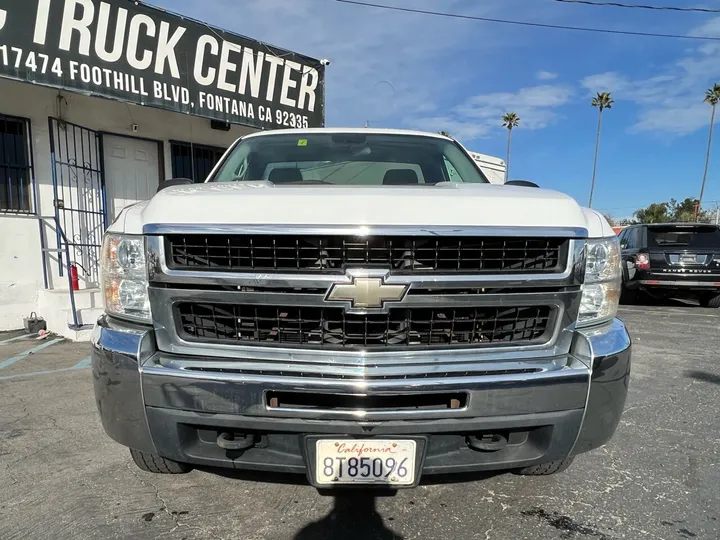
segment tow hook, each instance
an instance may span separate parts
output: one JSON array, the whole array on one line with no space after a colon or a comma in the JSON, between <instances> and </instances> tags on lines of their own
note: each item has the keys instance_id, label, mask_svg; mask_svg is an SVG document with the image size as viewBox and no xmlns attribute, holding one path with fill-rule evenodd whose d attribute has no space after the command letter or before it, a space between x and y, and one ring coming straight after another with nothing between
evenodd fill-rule
<instances>
[{"instance_id":1,"label":"tow hook","mask_svg":"<svg viewBox=\"0 0 720 540\"><path fill-rule=\"evenodd\" d=\"M508 442L506 437L500 434L484 434L479 437L475 436L468 436L466 440L469 447L474 450L486 452L494 452L502 449L506 447Z\"/></svg>"},{"instance_id":2,"label":"tow hook","mask_svg":"<svg viewBox=\"0 0 720 540\"><path fill-rule=\"evenodd\" d=\"M219 434L216 441L218 446L226 450L236 451L241 450L245 450L252 447L255 443L253 435L249 434L236 434L225 432Z\"/></svg>"}]
</instances>

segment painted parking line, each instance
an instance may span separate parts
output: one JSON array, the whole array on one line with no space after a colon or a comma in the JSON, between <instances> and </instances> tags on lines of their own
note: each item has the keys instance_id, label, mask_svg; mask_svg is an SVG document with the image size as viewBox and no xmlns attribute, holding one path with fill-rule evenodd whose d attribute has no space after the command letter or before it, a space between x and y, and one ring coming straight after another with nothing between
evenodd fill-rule
<instances>
[{"instance_id":1,"label":"painted parking line","mask_svg":"<svg viewBox=\"0 0 720 540\"><path fill-rule=\"evenodd\" d=\"M89 357L81 361L70 369L83 369L90 366L91 362L91 357Z\"/></svg>"},{"instance_id":2,"label":"painted parking line","mask_svg":"<svg viewBox=\"0 0 720 540\"><path fill-rule=\"evenodd\" d=\"M44 343L33 348L27 351L21 353L15 356L4 361L0 362L0 369L6 368L27 357L64 340L64 338L58 338L51 341Z\"/></svg>"},{"instance_id":3,"label":"painted parking line","mask_svg":"<svg viewBox=\"0 0 720 540\"><path fill-rule=\"evenodd\" d=\"M7 376L1 376L0 381L4 381L23 378L27 378L36 376L56 374L58 373L76 371L88 368L91 363L91 358L89 357L79 362L73 367L54 370L50 370L31 372Z\"/></svg>"},{"instance_id":4,"label":"painted parking line","mask_svg":"<svg viewBox=\"0 0 720 540\"><path fill-rule=\"evenodd\" d=\"M25 334L4 340L0 341L0 345L3 345L13 343L13 342L27 339L28 340L37 337L38 334L34 333L36 334Z\"/></svg>"}]
</instances>

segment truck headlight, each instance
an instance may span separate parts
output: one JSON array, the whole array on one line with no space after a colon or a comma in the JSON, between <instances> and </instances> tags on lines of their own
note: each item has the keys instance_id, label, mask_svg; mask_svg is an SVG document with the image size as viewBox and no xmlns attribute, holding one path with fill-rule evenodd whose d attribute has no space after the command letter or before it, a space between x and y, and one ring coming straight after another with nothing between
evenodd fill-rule
<instances>
[{"instance_id":1,"label":"truck headlight","mask_svg":"<svg viewBox=\"0 0 720 540\"><path fill-rule=\"evenodd\" d=\"M586 260L585 275L578 321L578 326L587 326L600 323L616 317L619 302L622 280L620 246L617 237L611 237L594 240L589 240L586 245Z\"/></svg>"},{"instance_id":2,"label":"truck headlight","mask_svg":"<svg viewBox=\"0 0 720 540\"><path fill-rule=\"evenodd\" d=\"M150 305L147 288L148 284L145 254L145 242L144 237L126 235L106 234L103 241L102 258L102 279L106 313L134 321L149 323L151 319Z\"/></svg>"}]
</instances>

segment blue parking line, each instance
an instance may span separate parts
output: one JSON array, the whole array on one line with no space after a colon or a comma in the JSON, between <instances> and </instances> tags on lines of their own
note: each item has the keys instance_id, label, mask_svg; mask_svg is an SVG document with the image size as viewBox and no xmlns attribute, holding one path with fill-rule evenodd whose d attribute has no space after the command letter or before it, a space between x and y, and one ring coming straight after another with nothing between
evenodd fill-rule
<instances>
[{"instance_id":1,"label":"blue parking line","mask_svg":"<svg viewBox=\"0 0 720 540\"><path fill-rule=\"evenodd\" d=\"M21 360L46 348L51 346L64 340L64 338L58 338L51 341L44 343L33 348L27 351L23 352L18 355L4 361L0 363L0 369L8 367Z\"/></svg>"},{"instance_id":2,"label":"blue parking line","mask_svg":"<svg viewBox=\"0 0 720 540\"><path fill-rule=\"evenodd\" d=\"M35 337L37 337L37 336L36 332L35 334L25 334L11 338L1 341L0 340L0 345L3 345L18 341Z\"/></svg>"},{"instance_id":3,"label":"blue parking line","mask_svg":"<svg viewBox=\"0 0 720 540\"><path fill-rule=\"evenodd\" d=\"M91 363L91 358L89 357L74 365L73 367L54 370L38 371L0 377L0 381L3 381L31 377L36 376L47 375L65 372L75 371L88 368Z\"/></svg>"},{"instance_id":4,"label":"blue parking line","mask_svg":"<svg viewBox=\"0 0 720 540\"><path fill-rule=\"evenodd\" d=\"M90 366L91 362L91 357L89 357L81 361L70 369L83 369Z\"/></svg>"}]
</instances>

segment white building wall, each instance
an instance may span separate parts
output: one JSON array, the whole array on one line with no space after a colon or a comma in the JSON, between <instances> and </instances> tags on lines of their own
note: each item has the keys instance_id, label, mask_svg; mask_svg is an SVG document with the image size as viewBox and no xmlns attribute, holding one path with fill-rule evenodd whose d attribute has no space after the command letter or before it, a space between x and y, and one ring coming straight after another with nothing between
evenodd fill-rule
<instances>
[{"instance_id":1,"label":"white building wall","mask_svg":"<svg viewBox=\"0 0 720 540\"><path fill-rule=\"evenodd\" d=\"M172 172L170 140L174 140L227 148L237 138L255 130L242 126L234 126L227 132L210 129L210 120L166 111L77 94L63 92L30 84L0 79L0 113L30 119L35 179L37 183L39 215L48 218L54 215L50 144L48 117L59 117L68 122L106 133L156 140L162 143L164 168L160 177L169 178ZM48 315L38 312L38 299L43 286L40 234L37 220L26 217L0 213L0 326L0 330L16 329L22 327L22 318L34 310L48 319ZM48 257L51 289L68 289L67 277L59 278L55 253ZM44 219L47 247L57 248L52 220ZM132 124L137 124L138 130L133 133Z\"/></svg>"},{"instance_id":2,"label":"white building wall","mask_svg":"<svg viewBox=\"0 0 720 540\"><path fill-rule=\"evenodd\" d=\"M7 216L0 214L0 292L0 330L18 329L22 327L23 317L27 317L32 311L37 310L39 293L44 287L38 222L34 219Z\"/></svg>"}]
</instances>

